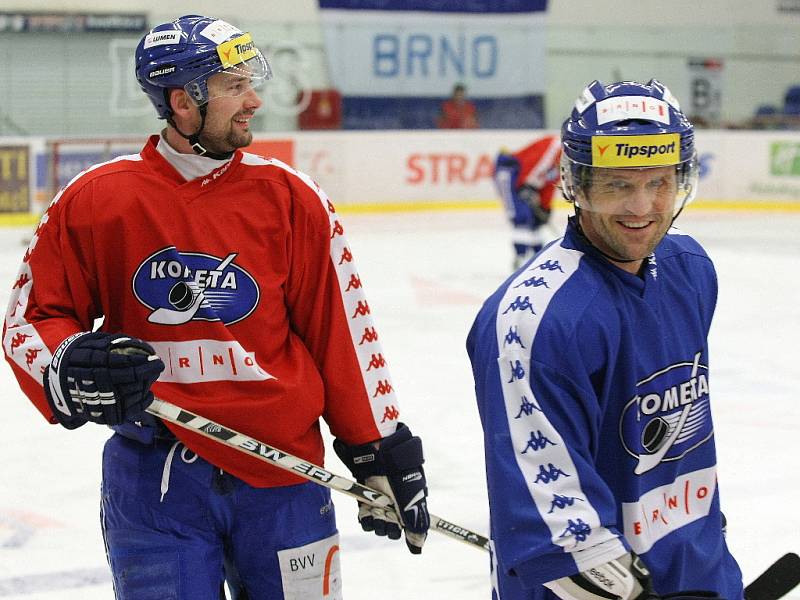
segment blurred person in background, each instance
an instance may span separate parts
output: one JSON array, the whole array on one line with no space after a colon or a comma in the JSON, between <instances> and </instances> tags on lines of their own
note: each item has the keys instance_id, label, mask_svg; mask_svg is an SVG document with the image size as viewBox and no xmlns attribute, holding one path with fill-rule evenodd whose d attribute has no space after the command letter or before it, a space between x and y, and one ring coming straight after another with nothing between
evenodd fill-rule
<instances>
[{"instance_id":1,"label":"blurred person in background","mask_svg":"<svg viewBox=\"0 0 800 600\"><path fill-rule=\"evenodd\" d=\"M545 225L550 221L552 200L557 191L560 180L559 165L561 154L561 144L558 136L546 136L537 140L515 153L502 149L496 158L493 178L496 189L502 200L505 211L512 228L513 259L512 263L514 271L541 250L544 244L548 241L545 231Z\"/></svg>"},{"instance_id":2,"label":"blurred person in background","mask_svg":"<svg viewBox=\"0 0 800 600\"><path fill-rule=\"evenodd\" d=\"M237 599L341 598L338 534L329 490L145 412L156 394L162 399L319 465L325 454L319 419L323 417L335 438L334 449L358 480L393 497L398 513L361 506L358 517L364 529L396 540L404 534L410 552L420 554L429 524L421 442L398 419L400 414L371 314L340 219L328 197L311 178L276 160L241 152L252 140L250 121L263 103L255 90L271 76L269 64L248 33L213 17L188 15L155 27L139 41L135 54L136 80L166 124L160 135L152 135L141 152L95 165L74 178L53 200L34 235L14 285L4 325L4 352L23 390L48 422L73 430L91 422L115 429L103 451L101 524L117 599L218 600L224 593L224 579Z\"/></svg>"},{"instance_id":3,"label":"blurred person in background","mask_svg":"<svg viewBox=\"0 0 800 600\"><path fill-rule=\"evenodd\" d=\"M466 96L466 88L462 83L457 83L453 89L451 97L443 102L440 109L440 114L437 121L438 128L445 129L471 129L479 127L476 107Z\"/></svg>"}]
</instances>

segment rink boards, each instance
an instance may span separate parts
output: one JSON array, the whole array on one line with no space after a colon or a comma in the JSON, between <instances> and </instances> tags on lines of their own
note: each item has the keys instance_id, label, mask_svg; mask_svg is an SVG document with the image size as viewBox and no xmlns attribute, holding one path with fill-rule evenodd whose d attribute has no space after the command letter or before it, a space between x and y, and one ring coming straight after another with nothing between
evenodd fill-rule
<instances>
[{"instance_id":1,"label":"rink boards","mask_svg":"<svg viewBox=\"0 0 800 600\"><path fill-rule=\"evenodd\" d=\"M294 132L258 135L248 151L278 159L311 175L326 191L337 207L349 212L369 212L477 208L495 208L499 206L491 178L494 160L500 149L517 150L541 137L559 132L538 130L450 130L446 131L344 131ZM800 131L738 131L700 130L696 135L701 179L695 206L708 209L737 210L800 211ZM33 223L57 190L88 166L125 154L138 152L145 137L127 136L101 139L0 138L0 224Z\"/></svg>"}]
</instances>

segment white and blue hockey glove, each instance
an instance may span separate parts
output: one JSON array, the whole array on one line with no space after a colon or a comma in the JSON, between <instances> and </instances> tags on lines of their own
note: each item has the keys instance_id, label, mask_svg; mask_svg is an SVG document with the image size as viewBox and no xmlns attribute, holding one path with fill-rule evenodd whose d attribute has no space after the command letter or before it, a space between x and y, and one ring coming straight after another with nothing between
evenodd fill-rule
<instances>
[{"instance_id":1,"label":"white and blue hockey glove","mask_svg":"<svg viewBox=\"0 0 800 600\"><path fill-rule=\"evenodd\" d=\"M631 552L616 559L577 574L543 584L563 600L601 600L612 598L623 600L657 600L658 596L654 594L649 571L637 555Z\"/></svg>"},{"instance_id":2,"label":"white and blue hockey glove","mask_svg":"<svg viewBox=\"0 0 800 600\"><path fill-rule=\"evenodd\" d=\"M716 592L700 590L689 590L660 595L654 591L650 573L639 556L632 552L577 574L543 584L563 600L606 600L610 599L623 600L724 600Z\"/></svg>"},{"instance_id":3,"label":"white and blue hockey glove","mask_svg":"<svg viewBox=\"0 0 800 600\"><path fill-rule=\"evenodd\" d=\"M117 425L142 413L154 399L150 388L164 368L164 364L150 345L139 339L123 335L98 332L82 332L68 337L55 350L51 363L44 371L44 390L50 407L59 423L68 429L74 429L89 421L109 425Z\"/></svg>"},{"instance_id":4,"label":"white and blue hockey glove","mask_svg":"<svg viewBox=\"0 0 800 600\"><path fill-rule=\"evenodd\" d=\"M411 553L420 555L430 524L430 518L426 502L427 490L425 475L422 465L424 461L421 439L413 435L405 424L399 423L395 433L374 443L350 446L338 439L334 441L334 450L359 483L375 489L393 498L398 513L360 503L358 519L364 531L373 531L380 536L387 536L391 539L399 539L403 528L407 545Z\"/></svg>"}]
</instances>

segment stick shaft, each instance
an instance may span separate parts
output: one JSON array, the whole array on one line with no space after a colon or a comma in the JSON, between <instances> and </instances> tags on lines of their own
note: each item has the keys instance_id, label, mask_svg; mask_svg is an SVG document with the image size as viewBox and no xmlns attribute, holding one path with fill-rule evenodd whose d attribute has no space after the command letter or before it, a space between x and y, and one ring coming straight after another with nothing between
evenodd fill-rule
<instances>
[{"instance_id":1,"label":"stick shaft","mask_svg":"<svg viewBox=\"0 0 800 600\"><path fill-rule=\"evenodd\" d=\"M217 441L256 458L308 480L348 495L363 503L382 508L393 507L392 499L387 495L349 479L337 475L321 467L201 416L161 399L155 399L147 409L150 414ZM430 513L431 529L476 548L489 551L489 540L484 536Z\"/></svg>"}]
</instances>

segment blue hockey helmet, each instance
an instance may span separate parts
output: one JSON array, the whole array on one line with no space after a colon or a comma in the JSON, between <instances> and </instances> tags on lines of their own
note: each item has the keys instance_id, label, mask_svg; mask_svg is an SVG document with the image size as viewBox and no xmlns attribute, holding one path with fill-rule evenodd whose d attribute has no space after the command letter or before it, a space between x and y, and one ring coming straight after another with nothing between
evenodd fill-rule
<instances>
[{"instance_id":1,"label":"blue hockey helmet","mask_svg":"<svg viewBox=\"0 0 800 600\"><path fill-rule=\"evenodd\" d=\"M678 101L660 81L653 79L646 84L626 81L607 85L594 81L586 87L576 101L570 117L563 123L561 131L562 149L561 176L564 197L578 207L593 210L588 195L591 184L600 169L642 169L675 166L677 176L674 202L669 208L675 216L694 197L697 188L698 172L693 126L681 111Z\"/></svg>"},{"instance_id":2,"label":"blue hockey helmet","mask_svg":"<svg viewBox=\"0 0 800 600\"><path fill-rule=\"evenodd\" d=\"M197 106L203 107L210 99L207 80L214 74L223 72L248 80L248 85L228 88L231 92L222 92L221 95L238 95L260 85L272 76L268 62L252 40L251 35L224 21L210 17L195 15L185 15L173 21L158 25L142 38L137 46L135 54L135 69L137 81L156 109L160 118L170 120L172 113L169 102L168 91L175 88L184 89Z\"/></svg>"}]
</instances>

